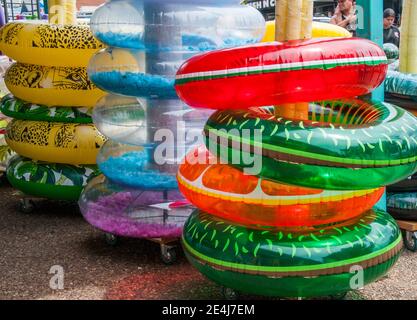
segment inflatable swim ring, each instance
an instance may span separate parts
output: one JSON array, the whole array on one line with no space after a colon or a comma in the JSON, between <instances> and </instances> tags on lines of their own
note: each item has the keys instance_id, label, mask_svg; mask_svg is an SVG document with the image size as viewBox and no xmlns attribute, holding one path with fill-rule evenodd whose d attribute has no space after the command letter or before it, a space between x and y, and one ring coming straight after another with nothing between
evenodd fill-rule
<instances>
[{"instance_id":1,"label":"inflatable swim ring","mask_svg":"<svg viewBox=\"0 0 417 320\"><path fill-rule=\"evenodd\" d=\"M395 184L387 186L387 191L390 192L413 192L413 191L417 192L417 174L414 174L406 179L399 182Z\"/></svg>"},{"instance_id":2,"label":"inflatable swim ring","mask_svg":"<svg viewBox=\"0 0 417 320\"><path fill-rule=\"evenodd\" d=\"M242 7L235 1L215 2L211 0L204 0L196 2L188 1L175 1L175 3L158 0L144 1L114 1L106 3L97 9L91 19L90 24L93 34L104 43L110 46L115 47L152 51L175 52L182 53L186 51L193 52L212 50L217 48L234 46L258 42L263 36L265 29L265 20L259 11L249 6ZM217 8L220 4L222 9Z\"/></svg>"},{"instance_id":3,"label":"inflatable swim ring","mask_svg":"<svg viewBox=\"0 0 417 320\"><path fill-rule=\"evenodd\" d=\"M244 109L257 106L280 105L284 104L353 97L365 94L371 91L382 83L385 77L388 66L385 54L381 48L371 41L353 38L349 39L341 38L334 39L316 39L301 41L264 43L255 45L224 50L218 50L196 56L184 63L177 73L175 85L179 97L190 106L196 107L218 109Z\"/></svg>"},{"instance_id":4,"label":"inflatable swim ring","mask_svg":"<svg viewBox=\"0 0 417 320\"><path fill-rule=\"evenodd\" d=\"M312 27L312 37L314 38L341 37L350 38L352 37L351 33L344 28L331 24L327 23L317 22L313 22ZM271 21L266 21L266 31L262 42L270 42L275 41L275 20Z\"/></svg>"},{"instance_id":5,"label":"inflatable swim ring","mask_svg":"<svg viewBox=\"0 0 417 320\"><path fill-rule=\"evenodd\" d=\"M188 259L196 268L210 279L232 289L252 294L287 297L302 297L323 296L351 290L352 267L363 267L364 286L384 275L399 257L402 246L401 233L392 217L386 213L378 211L370 211L355 219L321 228L249 229L212 216L196 211L184 225L183 244Z\"/></svg>"},{"instance_id":6,"label":"inflatable swim ring","mask_svg":"<svg viewBox=\"0 0 417 320\"><path fill-rule=\"evenodd\" d=\"M253 160L250 164L246 159L254 158L259 163L262 159L261 168L256 174L276 181L314 188L341 190L371 189L396 182L412 174L417 169L417 136L416 131L417 119L401 108L385 103L369 103L358 100L339 101L310 104L309 121L298 121L275 116L272 108L252 108L248 110L232 110L218 111L210 117L204 129L206 136L206 144L212 153L221 157L223 161L242 168L254 166ZM234 149L233 145L242 143L244 150ZM244 149L251 150L256 157Z\"/></svg>"},{"instance_id":7,"label":"inflatable swim ring","mask_svg":"<svg viewBox=\"0 0 417 320\"><path fill-rule=\"evenodd\" d=\"M212 111L190 109L177 100L148 100L145 108L137 99L109 95L102 99L93 111L94 122L100 131L112 139L104 144L97 158L97 163L101 171L113 182L136 188L150 189L177 189L176 173L179 165L188 151L197 144L204 143L201 128L207 120ZM112 140L121 141L119 143Z\"/></svg>"},{"instance_id":8,"label":"inflatable swim ring","mask_svg":"<svg viewBox=\"0 0 417 320\"><path fill-rule=\"evenodd\" d=\"M10 94L2 98L0 105L0 112L9 117L20 120L45 121L71 123L92 123L92 108L81 108L59 107L49 107L26 102L17 98Z\"/></svg>"},{"instance_id":9,"label":"inflatable swim ring","mask_svg":"<svg viewBox=\"0 0 417 320\"><path fill-rule=\"evenodd\" d=\"M137 98L118 96L120 95L107 95L99 101L93 111L93 115L94 123L100 132L111 139L121 143L140 146L160 144L161 140L158 136L168 134L170 141L175 141L175 148L185 156L187 150L197 143L196 139L202 139L202 128L213 111L201 109L200 110L192 109L185 105L177 99L173 100L155 100L141 101ZM183 140L178 138L183 136Z\"/></svg>"},{"instance_id":10,"label":"inflatable swim ring","mask_svg":"<svg viewBox=\"0 0 417 320\"><path fill-rule=\"evenodd\" d=\"M179 187L184 196L197 207L203 211L221 218L247 226L308 226L329 224L354 218L371 209L383 194L384 188L359 191L334 191L315 189L311 189L281 184L254 176L245 174L241 171L228 165L217 163L216 158L209 154L206 148L202 146L190 152L187 156L185 162L180 167L177 175Z\"/></svg>"},{"instance_id":11,"label":"inflatable swim ring","mask_svg":"<svg viewBox=\"0 0 417 320\"><path fill-rule=\"evenodd\" d=\"M35 104L50 106L79 107L93 107L99 98L106 94L96 87L89 79L85 68L81 67L76 68L66 67L49 67L37 65L19 63L15 63L6 71L5 82L7 87L14 96L25 101L29 101Z\"/></svg>"},{"instance_id":12,"label":"inflatable swim ring","mask_svg":"<svg viewBox=\"0 0 417 320\"><path fill-rule=\"evenodd\" d=\"M99 49L104 48L104 45L94 38L88 25L57 25L41 23L11 22L0 29L0 50L5 54L11 58L22 63L33 64L54 67L86 67L91 56Z\"/></svg>"},{"instance_id":13,"label":"inflatable swim ring","mask_svg":"<svg viewBox=\"0 0 417 320\"><path fill-rule=\"evenodd\" d=\"M74 201L78 200L83 188L91 177L97 174L97 167L93 166L77 166L61 164L55 164L33 161L29 159L24 159L18 155L11 159L7 169L7 177L12 186L26 194L38 197L60 200Z\"/></svg>"},{"instance_id":14,"label":"inflatable swim ring","mask_svg":"<svg viewBox=\"0 0 417 320\"><path fill-rule=\"evenodd\" d=\"M20 155L31 159L53 163L73 164L76 165L82 164L87 165L96 163L96 157L100 148L106 140L97 130L92 124L67 124L48 122L14 120L7 126L6 140L11 149Z\"/></svg>"},{"instance_id":15,"label":"inflatable swim ring","mask_svg":"<svg viewBox=\"0 0 417 320\"><path fill-rule=\"evenodd\" d=\"M113 48L101 50L92 58L88 67L88 74L90 78L97 86L106 91L127 96L134 96L152 99L176 99L177 95L174 88L174 76L176 71L183 61L182 56L179 56L177 63L173 62L166 64L160 64L155 67L154 73L145 72L145 56L144 52ZM147 54L149 60L151 54Z\"/></svg>"},{"instance_id":16,"label":"inflatable swim ring","mask_svg":"<svg viewBox=\"0 0 417 320\"><path fill-rule=\"evenodd\" d=\"M97 163L101 171L110 181L133 188L152 189L178 189L178 187L175 175L182 157L176 158L171 162L166 162L165 156L157 151L157 143L150 143L144 146L133 146L117 143L110 140L105 143L99 153L97 159Z\"/></svg>"},{"instance_id":17,"label":"inflatable swim ring","mask_svg":"<svg viewBox=\"0 0 417 320\"><path fill-rule=\"evenodd\" d=\"M109 94L100 99L94 108L92 117L95 125L100 132L107 137L118 142L134 145L138 143L142 145L147 139L148 134L145 107L137 98Z\"/></svg>"},{"instance_id":18,"label":"inflatable swim ring","mask_svg":"<svg viewBox=\"0 0 417 320\"><path fill-rule=\"evenodd\" d=\"M395 219L402 220L417 221L417 192L406 192L404 193L396 193L394 194L388 193L387 198L387 203L388 211Z\"/></svg>"},{"instance_id":19,"label":"inflatable swim ring","mask_svg":"<svg viewBox=\"0 0 417 320\"><path fill-rule=\"evenodd\" d=\"M383 49L386 55L389 62L391 63L399 59L399 48L394 44L390 43L386 43L383 45Z\"/></svg>"},{"instance_id":20,"label":"inflatable swim ring","mask_svg":"<svg viewBox=\"0 0 417 320\"><path fill-rule=\"evenodd\" d=\"M80 198L79 203L81 211L85 219L92 225L99 229L114 235L137 238L177 238L181 236L184 223L194 209L183 197L178 190L151 189L147 190L137 189L122 188L118 185L110 183L102 174L92 180L84 190Z\"/></svg>"},{"instance_id":21,"label":"inflatable swim ring","mask_svg":"<svg viewBox=\"0 0 417 320\"><path fill-rule=\"evenodd\" d=\"M417 74L410 74L402 73L397 71L389 70L386 78L384 84L386 94L389 93L398 97L408 99L410 98L417 102Z\"/></svg>"}]
</instances>

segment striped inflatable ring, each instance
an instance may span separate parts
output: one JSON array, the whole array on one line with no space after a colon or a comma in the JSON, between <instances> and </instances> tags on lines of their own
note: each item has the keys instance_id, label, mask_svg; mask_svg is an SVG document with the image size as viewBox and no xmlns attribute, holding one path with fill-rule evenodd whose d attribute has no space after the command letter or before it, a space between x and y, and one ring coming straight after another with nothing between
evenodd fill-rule
<instances>
[{"instance_id":1,"label":"striped inflatable ring","mask_svg":"<svg viewBox=\"0 0 417 320\"><path fill-rule=\"evenodd\" d=\"M48 106L79 107L93 107L98 100L106 94L96 87L90 80L84 67L50 67L38 65L15 63L7 71L5 77L5 82L7 87L12 94L18 98L33 103Z\"/></svg>"},{"instance_id":2,"label":"striped inflatable ring","mask_svg":"<svg viewBox=\"0 0 417 320\"><path fill-rule=\"evenodd\" d=\"M11 58L22 63L37 64L45 66L78 67L86 67L91 56L98 50L105 46L94 38L88 25L58 25L39 23L15 22L11 22L0 29L0 50L5 54Z\"/></svg>"},{"instance_id":3,"label":"striped inflatable ring","mask_svg":"<svg viewBox=\"0 0 417 320\"><path fill-rule=\"evenodd\" d=\"M206 143L211 152L231 164L243 168L252 166L244 160L252 157L244 148L234 149L234 145L241 144L254 152L262 168L256 174L278 181L307 187L340 190L370 189L397 182L415 171L417 166L417 119L405 110L386 103L369 103L358 100L339 101L328 101L310 105L309 121L298 121L275 116L272 108L252 108L248 110L237 110L217 111L209 119L205 127ZM241 161L235 161L237 155Z\"/></svg>"},{"instance_id":4,"label":"striped inflatable ring","mask_svg":"<svg viewBox=\"0 0 417 320\"><path fill-rule=\"evenodd\" d=\"M31 159L46 162L79 165L81 164L86 165L95 164L97 155L106 138L98 132L94 125L90 124L71 124L48 122L14 120L8 125L5 138L10 148L18 154Z\"/></svg>"},{"instance_id":5,"label":"striped inflatable ring","mask_svg":"<svg viewBox=\"0 0 417 320\"><path fill-rule=\"evenodd\" d=\"M225 50L219 50L196 56L184 63L177 73L175 84L176 90L180 98L190 106L215 109L244 109L257 106L280 105L288 103L295 103L354 97L366 94L381 84L385 77L388 67L387 59L383 50L373 42L361 39L335 38L337 39L315 39L304 41L297 41L282 43L277 42L267 43Z\"/></svg>"},{"instance_id":6,"label":"striped inflatable ring","mask_svg":"<svg viewBox=\"0 0 417 320\"><path fill-rule=\"evenodd\" d=\"M3 97L0 103L0 112L9 117L20 120L45 121L71 123L92 123L92 116L93 108L82 108L60 107L49 107L26 102L17 98L10 94Z\"/></svg>"},{"instance_id":7,"label":"striped inflatable ring","mask_svg":"<svg viewBox=\"0 0 417 320\"><path fill-rule=\"evenodd\" d=\"M249 229L212 216L195 211L184 226L183 244L187 258L196 268L210 279L227 287L247 293L283 297L302 297L323 296L351 290L351 281L359 267L363 269L364 285L376 280L384 275L399 257L402 246L402 236L394 220L387 213L378 211L369 211L356 219L321 228L270 229L266 228Z\"/></svg>"},{"instance_id":8,"label":"striped inflatable ring","mask_svg":"<svg viewBox=\"0 0 417 320\"><path fill-rule=\"evenodd\" d=\"M180 166L177 176L179 188L186 198L202 211L236 223L250 227L257 226L308 226L329 224L354 218L371 209L383 194L385 188L357 191L335 191L305 188L281 184L251 175L246 175L238 169L222 164L216 164L216 158L209 154L205 146L200 146L188 154L184 163Z\"/></svg>"}]
</instances>

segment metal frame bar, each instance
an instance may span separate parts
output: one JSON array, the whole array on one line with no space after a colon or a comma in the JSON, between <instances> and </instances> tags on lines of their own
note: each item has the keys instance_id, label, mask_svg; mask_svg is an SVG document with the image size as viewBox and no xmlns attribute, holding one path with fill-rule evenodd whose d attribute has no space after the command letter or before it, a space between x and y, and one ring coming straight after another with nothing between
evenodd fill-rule
<instances>
[{"instance_id":1,"label":"metal frame bar","mask_svg":"<svg viewBox=\"0 0 417 320\"><path fill-rule=\"evenodd\" d=\"M382 47L383 43L383 11L384 9L383 0L357 0L357 6L361 8L358 12L358 23L357 36L360 37L369 39ZM372 93L372 99L380 101L384 101L384 86L382 85ZM380 201L376 204L376 208L381 209L385 211L387 207L386 202L386 194L385 192Z\"/></svg>"},{"instance_id":2,"label":"metal frame bar","mask_svg":"<svg viewBox=\"0 0 417 320\"><path fill-rule=\"evenodd\" d=\"M16 0L1 0L1 2L3 6L5 14L5 20L6 24L7 22L15 20L15 14L14 5L18 4L17 3ZM37 14L38 19L40 19L41 18L40 13L40 5L39 0L30 0L30 10L32 14L33 15ZM22 0L17 0L22 2L24 1ZM43 0L46 2L47 4L47 0Z\"/></svg>"}]
</instances>

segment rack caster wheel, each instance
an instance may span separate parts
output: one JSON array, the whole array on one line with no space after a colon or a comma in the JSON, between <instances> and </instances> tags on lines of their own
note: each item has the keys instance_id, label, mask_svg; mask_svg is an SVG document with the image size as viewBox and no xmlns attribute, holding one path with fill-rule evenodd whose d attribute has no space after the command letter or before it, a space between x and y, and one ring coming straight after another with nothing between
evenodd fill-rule
<instances>
[{"instance_id":1,"label":"rack caster wheel","mask_svg":"<svg viewBox=\"0 0 417 320\"><path fill-rule=\"evenodd\" d=\"M119 243L119 239L116 235L108 233L105 233L104 235L105 241L108 245L113 246L115 246Z\"/></svg>"},{"instance_id":2,"label":"rack caster wheel","mask_svg":"<svg viewBox=\"0 0 417 320\"><path fill-rule=\"evenodd\" d=\"M19 210L21 213L28 214L33 212L35 208L35 204L34 204L33 200L27 199L21 199L19 203Z\"/></svg>"},{"instance_id":3,"label":"rack caster wheel","mask_svg":"<svg viewBox=\"0 0 417 320\"><path fill-rule=\"evenodd\" d=\"M4 172L3 174L0 174L0 185L9 185L9 180L8 182L7 176Z\"/></svg>"},{"instance_id":4,"label":"rack caster wheel","mask_svg":"<svg viewBox=\"0 0 417 320\"><path fill-rule=\"evenodd\" d=\"M344 292L336 294L330 296L330 300L345 300L346 296L347 296L348 292Z\"/></svg>"},{"instance_id":5,"label":"rack caster wheel","mask_svg":"<svg viewBox=\"0 0 417 320\"><path fill-rule=\"evenodd\" d=\"M163 245L161 245L161 260L167 265L171 265L176 262L177 258L175 247Z\"/></svg>"},{"instance_id":6,"label":"rack caster wheel","mask_svg":"<svg viewBox=\"0 0 417 320\"><path fill-rule=\"evenodd\" d=\"M406 248L411 251L413 252L417 252L417 232L404 231L403 234L404 243Z\"/></svg>"},{"instance_id":7,"label":"rack caster wheel","mask_svg":"<svg viewBox=\"0 0 417 320\"><path fill-rule=\"evenodd\" d=\"M227 300L238 300L240 295L239 294L238 292L233 289L225 287L222 287L222 294L224 299Z\"/></svg>"}]
</instances>

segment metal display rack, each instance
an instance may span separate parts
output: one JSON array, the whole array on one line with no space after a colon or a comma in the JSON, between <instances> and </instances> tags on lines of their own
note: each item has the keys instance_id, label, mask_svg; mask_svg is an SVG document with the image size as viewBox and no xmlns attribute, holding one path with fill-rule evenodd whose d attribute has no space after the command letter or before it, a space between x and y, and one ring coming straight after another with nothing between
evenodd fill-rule
<instances>
[{"instance_id":1,"label":"metal display rack","mask_svg":"<svg viewBox=\"0 0 417 320\"><path fill-rule=\"evenodd\" d=\"M6 23L10 21L12 21L16 20L17 15L19 15L21 11L23 4L25 5L31 15L34 16L36 15L38 18L41 16L41 10L40 1L38 0L1 0L4 10Z\"/></svg>"}]
</instances>

